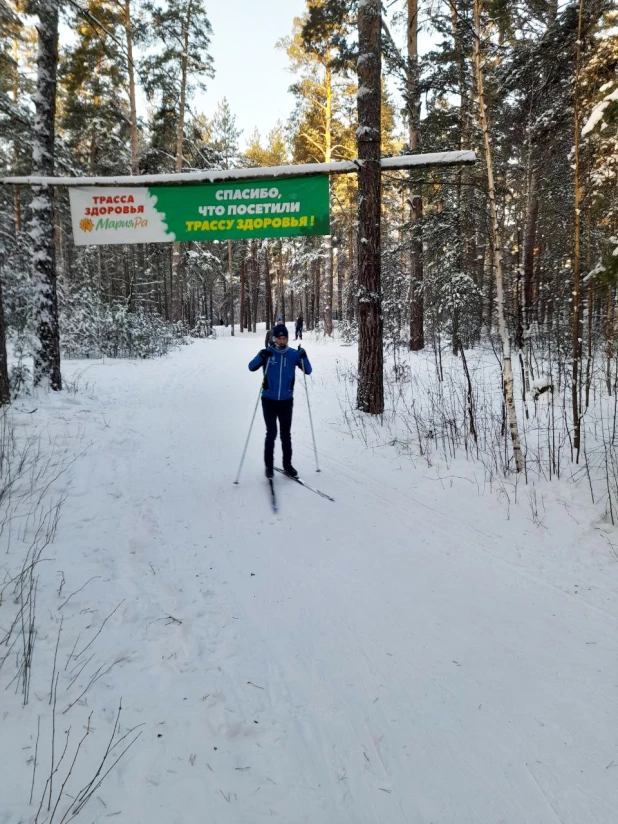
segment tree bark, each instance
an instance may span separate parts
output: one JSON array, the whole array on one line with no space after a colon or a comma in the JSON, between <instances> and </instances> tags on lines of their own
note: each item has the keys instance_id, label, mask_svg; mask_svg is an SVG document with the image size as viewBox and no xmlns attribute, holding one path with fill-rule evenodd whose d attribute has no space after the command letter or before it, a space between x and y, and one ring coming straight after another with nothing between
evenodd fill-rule
<instances>
[{"instance_id":1,"label":"tree bark","mask_svg":"<svg viewBox=\"0 0 618 824\"><path fill-rule=\"evenodd\" d=\"M135 77L133 57L133 42L131 18L130 0L125 0L124 8L127 51L127 67L129 86L130 122L131 173L134 175L139 175L138 152L138 137L135 82Z\"/></svg>"},{"instance_id":2,"label":"tree bark","mask_svg":"<svg viewBox=\"0 0 618 824\"><path fill-rule=\"evenodd\" d=\"M8 372L8 362L6 344L6 336L2 289L2 284L0 278L0 406L10 403L10 388Z\"/></svg>"},{"instance_id":3,"label":"tree bark","mask_svg":"<svg viewBox=\"0 0 618 824\"><path fill-rule=\"evenodd\" d=\"M16 36L13 41L13 55L14 61L13 84L13 102L17 105L19 98L19 42ZM15 229L16 235L22 230L21 202L20 189L17 185L13 187L14 199ZM13 156L15 167L16 172L18 168L19 149L20 143L19 137L15 137L13 144Z\"/></svg>"},{"instance_id":4,"label":"tree bark","mask_svg":"<svg viewBox=\"0 0 618 824\"><path fill-rule=\"evenodd\" d=\"M266 322L267 330L272 328L275 319L274 317L272 291L272 284L270 268L270 260L268 243L268 239L265 244L265 300Z\"/></svg>"},{"instance_id":5,"label":"tree bark","mask_svg":"<svg viewBox=\"0 0 618 824\"><path fill-rule=\"evenodd\" d=\"M341 255L341 248L340 246L336 249L337 253L334 262L336 262L337 294L337 319L339 327L340 328L343 315L343 269Z\"/></svg>"},{"instance_id":6,"label":"tree bark","mask_svg":"<svg viewBox=\"0 0 618 824\"><path fill-rule=\"evenodd\" d=\"M578 37L576 43L576 51L575 82L573 106L574 119L573 123L574 133L574 235L572 309L571 331L572 339L572 375L571 390L573 429L573 448L576 454L576 463L579 459L581 424L579 390L579 371L581 355L581 313L580 302L581 280L581 220L582 188L580 176L580 141L579 78L581 59L582 16L583 8L583 0L579 0L578 9Z\"/></svg>"},{"instance_id":7,"label":"tree bark","mask_svg":"<svg viewBox=\"0 0 618 824\"><path fill-rule=\"evenodd\" d=\"M34 381L37 385L44 379L48 379L52 389L57 391L62 389L60 366L60 346L55 261L53 191L48 185L33 186L32 195L30 233L32 240L32 274L34 297L34 314L39 344L34 356ZM55 115L58 54L58 29L59 7L58 0L38 0L33 9L38 16L37 91L35 97L35 112L33 148L33 175L51 177L54 171Z\"/></svg>"},{"instance_id":8,"label":"tree bark","mask_svg":"<svg viewBox=\"0 0 618 824\"><path fill-rule=\"evenodd\" d=\"M240 294L239 317L239 330L241 334L246 325L247 329L248 327L245 294L246 294L246 242L242 241L242 253L240 275Z\"/></svg>"},{"instance_id":9,"label":"tree bark","mask_svg":"<svg viewBox=\"0 0 618 824\"><path fill-rule=\"evenodd\" d=\"M190 24L193 7L190 1L187 8L187 16L184 24L183 41L183 51L180 69L181 69L179 106L176 135L176 146L175 169L177 173L182 172L184 155L184 125L186 102L188 58ZM172 269L171 282L176 293L172 292L172 303L174 315L174 320L181 320L183 310L183 289L180 275L181 257L181 244L175 241L172 245Z\"/></svg>"},{"instance_id":10,"label":"tree bark","mask_svg":"<svg viewBox=\"0 0 618 824\"><path fill-rule=\"evenodd\" d=\"M488 182L488 196L490 208L496 289L496 303L498 328L502 343L503 355L503 388L513 449L516 471L521 472L524 468L514 399L513 378L510 339L506 325L504 305L503 269L502 244L499 227L495 199L495 189L491 146L484 94L480 49L482 0L474 0L474 61L477 84L479 126L482 132Z\"/></svg>"},{"instance_id":11,"label":"tree bark","mask_svg":"<svg viewBox=\"0 0 618 824\"><path fill-rule=\"evenodd\" d=\"M530 174L526 220L524 235L523 266L523 289L525 326L528 334L533 320L533 294L534 272L534 257L536 241L536 234L539 204L537 190L537 180L535 171L531 170Z\"/></svg>"},{"instance_id":12,"label":"tree bark","mask_svg":"<svg viewBox=\"0 0 618 824\"><path fill-rule=\"evenodd\" d=\"M326 253L325 258L325 285L326 293L323 310L324 328L324 334L332 337L333 331L333 313L332 309L333 305L334 288L333 252L332 237L326 235L325 240Z\"/></svg>"},{"instance_id":13,"label":"tree bark","mask_svg":"<svg viewBox=\"0 0 618 824\"><path fill-rule=\"evenodd\" d=\"M234 295L233 272L232 242L232 241L228 239L228 261L229 283L229 298L230 312L231 336L235 336L234 325L235 321L234 314Z\"/></svg>"},{"instance_id":14,"label":"tree bark","mask_svg":"<svg viewBox=\"0 0 618 824\"><path fill-rule=\"evenodd\" d=\"M357 405L360 410L373 414L381 414L384 409L383 364L383 325L381 301L381 240L380 229L381 207L381 168L380 164L381 134L381 0L366 0L359 8L358 19L359 54L357 67L359 91L357 101L358 113L357 148L359 161L358 184L358 305L359 339Z\"/></svg>"},{"instance_id":15,"label":"tree bark","mask_svg":"<svg viewBox=\"0 0 618 824\"><path fill-rule=\"evenodd\" d=\"M424 301L422 289L424 275L423 262L422 236L419 223L423 215L422 187L418 183L411 193L410 202L410 290L411 306L409 350L418 351L424 349ZM409 130L409 145L412 152L418 151L419 145L420 99L418 56L418 0L407 0L407 44L408 50L406 90Z\"/></svg>"},{"instance_id":16,"label":"tree bark","mask_svg":"<svg viewBox=\"0 0 618 824\"><path fill-rule=\"evenodd\" d=\"M279 298L280 312L282 316L282 320L285 325L286 321L286 314L285 291L283 260L283 249L282 240L279 238L279 250L278 248L279 256Z\"/></svg>"},{"instance_id":17,"label":"tree bark","mask_svg":"<svg viewBox=\"0 0 618 824\"><path fill-rule=\"evenodd\" d=\"M252 330L255 334L257 330L258 312L259 290L260 276L259 257L258 242L255 240L251 240L252 270Z\"/></svg>"},{"instance_id":18,"label":"tree bark","mask_svg":"<svg viewBox=\"0 0 618 824\"><path fill-rule=\"evenodd\" d=\"M605 323L605 343L606 365L606 384L608 395L612 396L612 361L614 353L614 332L613 315L615 298L614 297L615 288L610 284L607 288L607 301Z\"/></svg>"},{"instance_id":19,"label":"tree bark","mask_svg":"<svg viewBox=\"0 0 618 824\"><path fill-rule=\"evenodd\" d=\"M322 271L321 260L319 259L315 261L314 274L314 279L312 295L313 301L313 316L312 321L314 329L318 329L321 315L321 293Z\"/></svg>"}]
</instances>

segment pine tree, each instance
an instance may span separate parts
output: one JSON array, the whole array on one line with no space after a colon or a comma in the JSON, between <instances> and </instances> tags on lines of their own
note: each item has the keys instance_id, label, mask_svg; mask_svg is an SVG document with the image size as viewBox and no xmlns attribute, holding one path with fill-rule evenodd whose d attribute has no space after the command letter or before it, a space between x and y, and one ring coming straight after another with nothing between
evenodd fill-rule
<instances>
[{"instance_id":1,"label":"pine tree","mask_svg":"<svg viewBox=\"0 0 618 824\"><path fill-rule=\"evenodd\" d=\"M285 165L290 163L290 152L282 124L278 122L268 135L266 145L262 146L262 139L259 132L256 128L248 142L244 155L245 162L251 167L263 167Z\"/></svg>"},{"instance_id":2,"label":"pine tree","mask_svg":"<svg viewBox=\"0 0 618 824\"><path fill-rule=\"evenodd\" d=\"M380 216L381 188L380 144L381 130L381 6L379 0L367 0L359 7L358 22L359 55L358 60L358 123L357 136L360 167L358 177L359 194L358 217L358 289L359 351L357 403L359 409L372 414L381 414L384 408L383 369L383 337L381 303L382 295L380 263L381 257Z\"/></svg>"},{"instance_id":3,"label":"pine tree","mask_svg":"<svg viewBox=\"0 0 618 824\"><path fill-rule=\"evenodd\" d=\"M53 390L61 390L60 349L54 239L54 206L52 188L48 185L33 186L31 210L30 235L32 239L32 277L34 297L34 311L39 343L34 359L34 380L36 384L47 378ZM32 9L38 17L37 89L35 99L36 112L34 126L33 153L33 175L38 176L54 176L56 83L58 56L58 32L59 0L36 0Z\"/></svg>"},{"instance_id":4,"label":"pine tree","mask_svg":"<svg viewBox=\"0 0 618 824\"><path fill-rule=\"evenodd\" d=\"M189 99L196 88L203 89L208 78L213 76L212 60L209 53L211 26L202 0L169 0L163 7L150 0L144 6L151 19L146 42L155 50L145 58L142 64L142 73L145 78L144 88L149 97L159 102L159 111L167 122L175 122L174 170L181 173L184 163L185 121ZM171 280L172 310L174 319L181 319L183 302L183 285L180 281L180 244L174 243L172 247Z\"/></svg>"},{"instance_id":5,"label":"pine tree","mask_svg":"<svg viewBox=\"0 0 618 824\"><path fill-rule=\"evenodd\" d=\"M239 141L242 131L236 127L236 118L230 108L227 98L223 98L219 103L212 119L209 124L209 145L218 158L217 165L223 169L232 169L239 163Z\"/></svg>"},{"instance_id":6,"label":"pine tree","mask_svg":"<svg viewBox=\"0 0 618 824\"><path fill-rule=\"evenodd\" d=\"M422 187L416 185L410 195L411 242L410 257L410 277L411 315L409 347L411 351L418 351L424 348L424 306L422 290L423 278L423 247L421 229L421 223L423 211ZM421 94L418 52L418 33L419 29L418 8L418 0L407 0L407 43L408 49L406 79L406 106L409 134L409 149L413 153L418 151L420 144L420 112Z\"/></svg>"},{"instance_id":7,"label":"pine tree","mask_svg":"<svg viewBox=\"0 0 618 824\"><path fill-rule=\"evenodd\" d=\"M299 79L292 87L297 99L297 107L294 140L294 157L296 162L311 162L328 163L333 160L354 157L350 112L352 97L356 90L348 78L348 66L342 56L344 48L342 38L350 26L350 15L344 12L331 14L327 0L307 0L307 9L304 18L296 19L293 37L282 42L290 59L291 68ZM324 238L324 261L326 292L324 306L324 330L327 335L333 334L334 261L332 234Z\"/></svg>"},{"instance_id":8,"label":"pine tree","mask_svg":"<svg viewBox=\"0 0 618 824\"><path fill-rule=\"evenodd\" d=\"M122 173L131 167L131 158L127 152L130 118L124 54L122 43L125 12L113 0L89 0L85 13L73 13L73 21L77 36L77 42L65 52L59 71L59 106L60 112L59 133L72 154L76 169L88 175Z\"/></svg>"}]
</instances>

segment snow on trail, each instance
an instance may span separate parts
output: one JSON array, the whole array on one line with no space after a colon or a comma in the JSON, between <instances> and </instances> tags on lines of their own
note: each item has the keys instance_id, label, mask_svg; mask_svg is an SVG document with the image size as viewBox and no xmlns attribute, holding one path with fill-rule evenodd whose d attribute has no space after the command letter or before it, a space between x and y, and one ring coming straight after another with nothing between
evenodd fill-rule
<instances>
[{"instance_id":1,"label":"snow on trail","mask_svg":"<svg viewBox=\"0 0 618 824\"><path fill-rule=\"evenodd\" d=\"M72 486L56 538L54 570L65 570L67 594L93 578L71 601L73 613L96 608L99 622L120 604L98 639L111 660L122 659L88 696L88 707L109 714L122 697L126 725L145 723L142 737L109 776L85 815L87 820L104 821L112 814L132 824L254 824L274 820L294 824L613 824L618 818L618 613L615 564L600 536L584 522L577 527L558 504L548 512L549 530L534 527L522 506L513 508L507 521L495 496L470 491L470 483L438 483L428 470L396 457L393 450L368 450L345 434L336 397L335 358L352 360L354 352L332 344L307 346L316 373L310 387L322 474L316 475L303 386L297 382L293 435L295 464L306 481L335 496L332 504L282 477L275 479L281 509L271 513L261 460L263 425L259 412L239 487L232 486L260 382L245 366L261 345L261 334L200 341L160 361L94 363L84 376L95 385L91 395L49 400L49 426L80 427L91 449L72 469ZM25 767L14 783L27 798L30 775Z\"/></svg>"}]
</instances>

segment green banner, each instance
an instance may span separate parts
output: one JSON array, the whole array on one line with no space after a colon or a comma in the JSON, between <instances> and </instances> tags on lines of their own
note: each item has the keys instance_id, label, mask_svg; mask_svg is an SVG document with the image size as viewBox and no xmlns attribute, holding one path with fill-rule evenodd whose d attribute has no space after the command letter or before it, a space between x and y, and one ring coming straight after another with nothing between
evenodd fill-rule
<instances>
[{"instance_id":1,"label":"green banner","mask_svg":"<svg viewBox=\"0 0 618 824\"><path fill-rule=\"evenodd\" d=\"M74 238L77 245L128 243L206 241L217 240L325 235L330 234L329 195L329 180L327 175L309 177L188 185L158 186L146 188L115 187L105 188L88 187L71 189L70 193Z\"/></svg>"},{"instance_id":2,"label":"green banner","mask_svg":"<svg viewBox=\"0 0 618 824\"><path fill-rule=\"evenodd\" d=\"M156 209L163 214L169 232L174 234L177 241L261 238L330 234L329 207L329 185L327 176L294 179L246 181L230 183L175 187L150 187L150 194L156 198Z\"/></svg>"}]
</instances>

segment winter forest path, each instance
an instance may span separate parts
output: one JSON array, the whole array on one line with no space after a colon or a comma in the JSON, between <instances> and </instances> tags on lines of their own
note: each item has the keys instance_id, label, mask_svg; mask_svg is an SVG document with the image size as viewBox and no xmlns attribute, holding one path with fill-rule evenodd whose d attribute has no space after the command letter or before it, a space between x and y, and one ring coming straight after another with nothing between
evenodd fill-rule
<instances>
[{"instance_id":1,"label":"winter forest path","mask_svg":"<svg viewBox=\"0 0 618 824\"><path fill-rule=\"evenodd\" d=\"M103 616L121 602L117 618L105 627L105 645L126 659L105 681L111 703L121 695L128 722L146 724L143 737L109 777L104 794L131 824L256 824L272 820L296 824L613 824L618 818L618 746L618 609L593 565L577 567L575 550L560 531L536 529L517 508L508 521L492 493L480 495L467 484L440 483L424 469L383 450L369 450L345 432L335 394L334 359L351 357L351 350L306 342L315 370L310 391L323 472L316 476L302 379L297 382L294 427L294 462L304 479L336 497L335 505L278 477L279 513L271 512L261 462L263 422L258 414L239 488L232 486L260 382L245 366L261 345L261 333L196 343L159 361L96 364L88 372L94 398L66 411L69 420L80 420L92 448L74 468L71 494L63 511L58 540L71 545L69 592L97 575L74 606L95 603ZM570 563L558 563L563 549Z\"/></svg>"}]
</instances>

